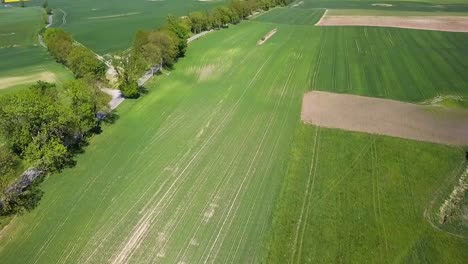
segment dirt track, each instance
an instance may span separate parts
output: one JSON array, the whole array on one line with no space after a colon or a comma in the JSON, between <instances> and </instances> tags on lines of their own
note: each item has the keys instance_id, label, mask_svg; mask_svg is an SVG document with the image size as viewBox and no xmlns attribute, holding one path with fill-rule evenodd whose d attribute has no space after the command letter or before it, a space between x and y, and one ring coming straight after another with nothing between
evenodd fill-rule
<instances>
[{"instance_id":1,"label":"dirt track","mask_svg":"<svg viewBox=\"0 0 468 264\"><path fill-rule=\"evenodd\" d=\"M365 26L388 27L415 29L440 31L457 32L468 32L468 17L456 16L330 16L325 13L321 20L315 25L320 26Z\"/></svg>"},{"instance_id":2,"label":"dirt track","mask_svg":"<svg viewBox=\"0 0 468 264\"><path fill-rule=\"evenodd\" d=\"M303 101L301 117L303 122L324 127L377 134L450 145L468 145L468 111L430 107L391 100L315 91L305 94Z\"/></svg>"},{"instance_id":3,"label":"dirt track","mask_svg":"<svg viewBox=\"0 0 468 264\"><path fill-rule=\"evenodd\" d=\"M263 44L275 34L276 34L277 30L276 28L274 29L269 32L261 39L257 42L257 45L261 45Z\"/></svg>"}]
</instances>

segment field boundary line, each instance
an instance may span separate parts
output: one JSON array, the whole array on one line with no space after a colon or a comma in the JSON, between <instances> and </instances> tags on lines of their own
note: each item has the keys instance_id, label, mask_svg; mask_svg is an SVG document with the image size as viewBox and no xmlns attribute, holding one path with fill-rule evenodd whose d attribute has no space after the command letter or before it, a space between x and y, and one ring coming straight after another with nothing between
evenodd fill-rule
<instances>
[{"instance_id":1,"label":"field boundary line","mask_svg":"<svg viewBox=\"0 0 468 264\"><path fill-rule=\"evenodd\" d=\"M380 194L380 187L378 179L375 177L378 177L378 174L376 174L376 162L378 161L376 140L375 139L372 143L371 148L371 159L373 179L373 186L375 182L375 191L377 195L377 208L373 208L375 212L379 215L380 221L379 221L381 226L384 240L385 244L385 251L386 255L383 259L387 260L389 255L388 238L387 232L385 227L385 223L382 219L381 203ZM375 196L374 189L373 192L373 200L375 204L375 199L374 194ZM377 210L376 212L375 209ZM377 217L376 220L377 222Z\"/></svg>"},{"instance_id":2,"label":"field boundary line","mask_svg":"<svg viewBox=\"0 0 468 264\"><path fill-rule=\"evenodd\" d=\"M313 171L312 178L312 183L311 183L309 196L307 199L307 206L303 226L301 233L300 238L298 245L299 248L297 254L297 262L295 263L300 263L301 256L302 252L302 248L304 237L304 235L306 231L311 203L311 201L313 197L312 193L314 189L316 177L317 177L317 169L319 161L320 148L321 138L320 140L321 130L319 126L318 129L318 140L314 152L315 153L312 161L311 168L311 170L313 166L314 173Z\"/></svg>"},{"instance_id":3,"label":"field boundary line","mask_svg":"<svg viewBox=\"0 0 468 264\"><path fill-rule=\"evenodd\" d=\"M322 22L322 21L326 16L328 12L328 9L325 9L325 11L320 19L315 25L315 26L319 26Z\"/></svg>"},{"instance_id":4,"label":"field boundary line","mask_svg":"<svg viewBox=\"0 0 468 264\"><path fill-rule=\"evenodd\" d=\"M293 63L290 72L286 81L281 90L280 98L278 99L274 109L272 112L272 117L270 118L274 121L278 121L279 116L277 112L278 108L283 102L288 103L283 99L286 99L284 95L291 87L290 83L292 75L295 71L297 65ZM247 227L251 220L253 210L258 201L257 197L260 192L256 191L254 195L255 199L253 199L254 201L250 207L249 211L249 215L247 221L244 225L242 229L242 233L240 235L240 239L237 239L237 237L240 232L241 231L237 232L236 237L237 245L233 255L235 257L238 251L241 244L245 237L245 232L247 231ZM269 169L272 161L271 157L277 148L279 140L280 140L281 134L276 137L275 143L268 159L268 165L265 167ZM265 173L261 180L259 185L259 189L263 189L263 183L265 180ZM227 259L231 258L232 246L228 253ZM281 124L283 125L286 121L286 119L282 119ZM288 58L289 59L294 55L290 54ZM270 93L276 90L271 89ZM288 112L292 108L288 108ZM291 103L291 99L289 103Z\"/></svg>"},{"instance_id":5,"label":"field boundary line","mask_svg":"<svg viewBox=\"0 0 468 264\"><path fill-rule=\"evenodd\" d=\"M447 177L443 184L441 186L436 192L433 199L429 203L423 212L423 216L434 229L447 234L460 238L464 239L468 238L468 236L466 236L445 230L440 227L433 221L432 214L433 209L435 205L435 202L443 196L448 194L443 192L443 189L447 188L452 182L457 182L458 177L459 175L467 165L465 159L461 159L461 161L457 167L452 171L453 177ZM463 149L460 147L461 153L464 153Z\"/></svg>"},{"instance_id":6,"label":"field boundary line","mask_svg":"<svg viewBox=\"0 0 468 264\"><path fill-rule=\"evenodd\" d=\"M242 181L240 186L228 211L228 213L222 224L220 229L204 261L202 262L206 263L210 257L214 247L216 244L227 220L240 192L241 191L246 179L247 179L248 174L246 174L246 175ZM257 71L239 98L234 107L235 107L236 110L241 100L250 89L252 85L257 79L260 74L263 70L264 66L269 62L273 55L272 53L264 62L260 68ZM255 160L257 155L258 155L258 148L257 151L255 155L253 160ZM263 137L261 142L259 146L263 144L264 137ZM251 170L252 162L249 167L248 172ZM203 255L205 255L204 252ZM210 241L211 243L211 238Z\"/></svg>"},{"instance_id":7,"label":"field boundary line","mask_svg":"<svg viewBox=\"0 0 468 264\"><path fill-rule=\"evenodd\" d=\"M309 173L306 185L306 192L304 196L304 200L302 204L298 224L297 224L294 238L292 246L293 246L292 251L290 262L295 264L295 259L299 234L303 219L304 212L305 208L308 203L309 190L310 188L313 165L316 153L316 147L319 135L319 133L320 127L316 127L314 141L312 157L311 162L309 169Z\"/></svg>"}]
</instances>

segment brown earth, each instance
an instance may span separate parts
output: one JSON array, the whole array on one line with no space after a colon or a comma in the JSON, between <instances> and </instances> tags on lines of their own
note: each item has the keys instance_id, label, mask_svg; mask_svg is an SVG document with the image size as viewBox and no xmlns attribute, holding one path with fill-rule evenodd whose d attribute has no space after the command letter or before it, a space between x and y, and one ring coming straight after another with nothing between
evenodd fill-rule
<instances>
[{"instance_id":1,"label":"brown earth","mask_svg":"<svg viewBox=\"0 0 468 264\"><path fill-rule=\"evenodd\" d=\"M305 94L303 101L301 117L303 122L319 126L375 134L384 135L450 145L468 145L468 111L466 110L432 107L384 99L342 94L315 91Z\"/></svg>"},{"instance_id":2,"label":"brown earth","mask_svg":"<svg viewBox=\"0 0 468 264\"><path fill-rule=\"evenodd\" d=\"M468 17L458 16L336 16L330 15L325 14L316 25L319 26L365 26L388 27L429 30L455 32L468 32Z\"/></svg>"}]
</instances>

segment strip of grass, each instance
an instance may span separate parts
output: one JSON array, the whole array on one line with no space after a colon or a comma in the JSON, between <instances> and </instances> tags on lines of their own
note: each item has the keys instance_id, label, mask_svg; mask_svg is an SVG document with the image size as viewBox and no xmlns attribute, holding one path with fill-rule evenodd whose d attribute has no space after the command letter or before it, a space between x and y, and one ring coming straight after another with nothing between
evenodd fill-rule
<instances>
[{"instance_id":1,"label":"strip of grass","mask_svg":"<svg viewBox=\"0 0 468 264\"><path fill-rule=\"evenodd\" d=\"M276 8L256 18L255 21L262 22L282 24L295 25L313 25L317 23L323 15L324 11L323 9L311 10L306 10L287 8Z\"/></svg>"},{"instance_id":2,"label":"strip of grass","mask_svg":"<svg viewBox=\"0 0 468 264\"><path fill-rule=\"evenodd\" d=\"M55 62L44 48L35 46L30 46L26 47L0 49L0 82L12 77L23 77L28 78L28 76L34 76L41 73L45 73L51 76L54 76L55 81L59 86L67 80L74 78L71 72L63 66ZM29 82L17 84L12 82L8 87L8 83L2 83L3 89L0 89L0 94L10 93L20 89L23 89L27 87L38 80L32 78ZM7 88L3 86L7 84Z\"/></svg>"},{"instance_id":3,"label":"strip of grass","mask_svg":"<svg viewBox=\"0 0 468 264\"><path fill-rule=\"evenodd\" d=\"M25 82L13 82L9 85L7 78L18 77L28 78L30 76L35 76L41 73L44 73L50 76L54 76L56 83L59 85L66 80L72 78L72 74L64 67L54 61L50 56L46 50L38 45L37 35L44 26L44 10L39 7L31 7L23 8L16 7L12 8L0 8L0 35L0 83L0 94L10 93L27 87L38 80L33 78Z\"/></svg>"}]
</instances>

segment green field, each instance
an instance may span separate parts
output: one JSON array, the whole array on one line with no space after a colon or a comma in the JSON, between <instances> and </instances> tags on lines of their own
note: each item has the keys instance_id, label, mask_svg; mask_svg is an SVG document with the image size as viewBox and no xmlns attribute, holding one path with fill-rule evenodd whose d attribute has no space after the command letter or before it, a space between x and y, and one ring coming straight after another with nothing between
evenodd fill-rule
<instances>
[{"instance_id":1,"label":"green field","mask_svg":"<svg viewBox=\"0 0 468 264\"><path fill-rule=\"evenodd\" d=\"M364 10L366 9L392 11L403 11L426 12L468 12L468 4L466 0L414 0L410 1L390 0L385 1L353 0L299 0L294 3L301 3L294 7L297 8L303 8L307 9L314 8L341 9L360 9ZM380 5L378 4L386 4L386 6Z\"/></svg>"},{"instance_id":2,"label":"green field","mask_svg":"<svg viewBox=\"0 0 468 264\"><path fill-rule=\"evenodd\" d=\"M41 8L35 7L30 7L26 8L0 8L0 47L0 94L8 93L25 87L41 79L45 81L60 83L72 77L72 74L63 66L55 62L44 48L38 45L38 33L44 26L44 12Z\"/></svg>"},{"instance_id":3,"label":"green field","mask_svg":"<svg viewBox=\"0 0 468 264\"><path fill-rule=\"evenodd\" d=\"M468 66L468 34L380 28L324 28L311 26L321 17L322 10L301 11L301 17L289 8L280 8L250 21L209 35L191 44L186 55L171 72L155 78L148 86L149 94L136 101L127 100L119 109L117 122L92 139L85 153L78 156L76 167L49 177L42 186L45 193L40 205L32 212L16 218L0 234L0 259L6 263L176 263L221 262L240 263L263 262L327 263L342 262L369 263L396 262L425 263L463 263L468 257L466 233L460 238L433 227L423 214L436 197L448 195L465 161L463 149L392 138L318 128L301 124L300 111L303 92L321 90L421 102L442 94L468 96L468 77L465 73ZM279 31L264 44L259 47L256 42L275 27Z\"/></svg>"},{"instance_id":4,"label":"green field","mask_svg":"<svg viewBox=\"0 0 468 264\"><path fill-rule=\"evenodd\" d=\"M56 27L61 27L72 34L76 40L98 53L103 54L127 49L131 44L136 31L142 29L154 29L161 25L165 22L167 15L171 14L177 16L187 15L190 11L207 10L227 2L223 0L204 1L190 0L140 0L136 1L120 0L106 1L84 0L80 1L58 0L49 0L49 4L55 11L53 25Z\"/></svg>"},{"instance_id":5,"label":"green field","mask_svg":"<svg viewBox=\"0 0 468 264\"><path fill-rule=\"evenodd\" d=\"M35 44L37 40L37 33L40 31L44 24L43 9L36 7L32 7L30 8L0 8L0 50L7 47L18 46L18 47Z\"/></svg>"},{"instance_id":6,"label":"green field","mask_svg":"<svg viewBox=\"0 0 468 264\"><path fill-rule=\"evenodd\" d=\"M72 73L62 65L55 62L44 48L36 46L28 46L30 47L14 48L0 49L0 94L8 93L20 89L27 87L31 84L41 79L45 81L53 82L60 85L65 81L73 77ZM12 81L10 78L18 78Z\"/></svg>"}]
</instances>

